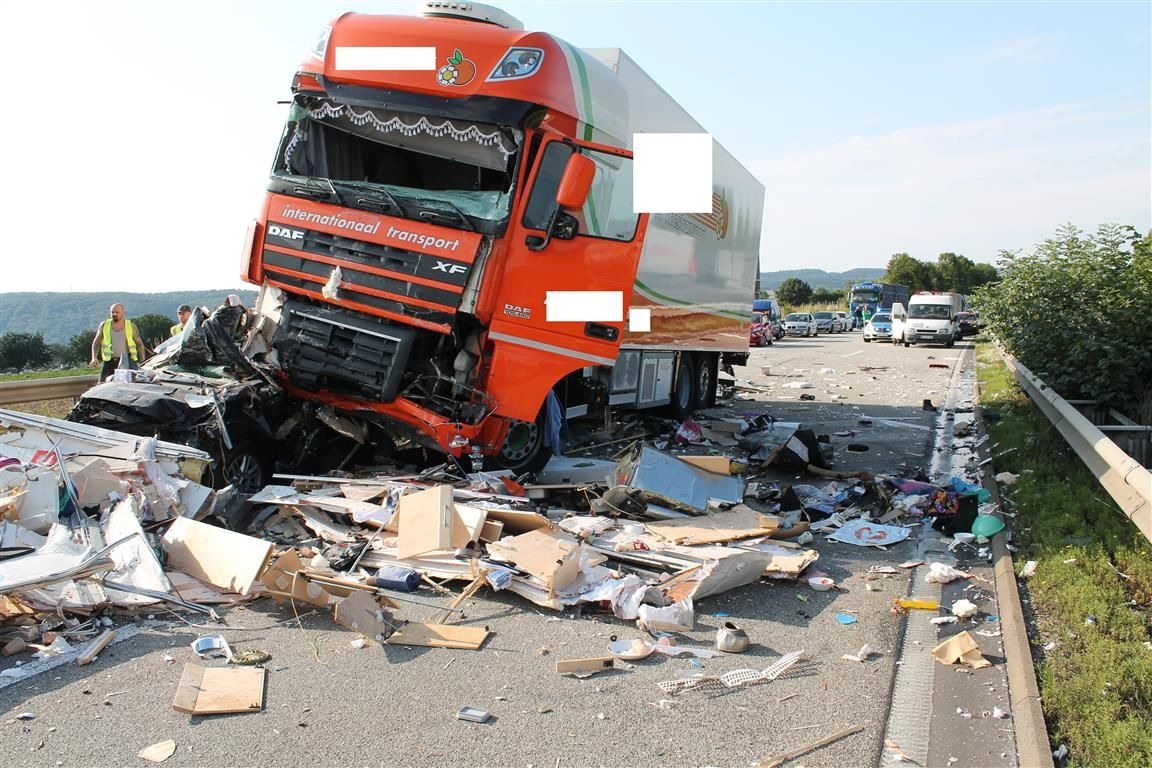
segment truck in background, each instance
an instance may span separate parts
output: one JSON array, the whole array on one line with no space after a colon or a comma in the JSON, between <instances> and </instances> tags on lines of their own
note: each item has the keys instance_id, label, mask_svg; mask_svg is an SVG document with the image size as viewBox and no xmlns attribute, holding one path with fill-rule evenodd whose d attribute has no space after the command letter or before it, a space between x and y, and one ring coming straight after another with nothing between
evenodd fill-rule
<instances>
[{"instance_id":1,"label":"truck in background","mask_svg":"<svg viewBox=\"0 0 1152 768\"><path fill-rule=\"evenodd\" d=\"M859 282L851 285L849 292L849 313L855 317L858 309L862 310L866 308L873 314L882 309L888 309L899 303L907 306L911 292L908 287L902 285L878 282Z\"/></svg>"},{"instance_id":2,"label":"truck in background","mask_svg":"<svg viewBox=\"0 0 1152 768\"><path fill-rule=\"evenodd\" d=\"M292 102L261 213L250 229L241 276L262 288L257 310L270 345L264 354L289 392L363 422L365 442L407 441L456 455L485 455L518 472L538 470L551 458L562 417L605 411L612 406L669 406L679 418L713 403L719 366L747 360L753 283L757 273L764 187L714 141L712 210L700 213L635 214L632 207L632 133L701 133L701 126L618 49L583 51L547 33L525 32L517 19L487 5L427 2L421 17L346 13L331 23L294 77ZM377 67L369 58L393 47L434 49L437 67L431 71Z\"/></svg>"},{"instance_id":3,"label":"truck in background","mask_svg":"<svg viewBox=\"0 0 1152 768\"><path fill-rule=\"evenodd\" d=\"M941 344L950 348L960 336L958 315L966 309L966 297L958 293L930 291L913 294L909 299L907 307L898 302L892 308L892 343L903 343L905 347L917 343Z\"/></svg>"}]
</instances>

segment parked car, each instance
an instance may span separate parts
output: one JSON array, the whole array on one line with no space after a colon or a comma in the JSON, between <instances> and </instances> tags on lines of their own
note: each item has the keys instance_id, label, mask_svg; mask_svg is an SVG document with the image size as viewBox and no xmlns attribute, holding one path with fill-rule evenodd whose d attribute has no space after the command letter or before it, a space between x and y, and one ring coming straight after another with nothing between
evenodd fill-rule
<instances>
[{"instance_id":1,"label":"parked car","mask_svg":"<svg viewBox=\"0 0 1152 768\"><path fill-rule=\"evenodd\" d=\"M838 318L840 322L840 329L842 332L854 330L854 317L843 311L835 311L834 313Z\"/></svg>"},{"instance_id":2,"label":"parked car","mask_svg":"<svg viewBox=\"0 0 1152 768\"><path fill-rule=\"evenodd\" d=\"M875 339L891 340L892 336L891 315L887 313L878 313L873 315L863 326L863 341L869 342Z\"/></svg>"},{"instance_id":3,"label":"parked car","mask_svg":"<svg viewBox=\"0 0 1152 768\"><path fill-rule=\"evenodd\" d=\"M957 314L958 322L958 332L961 337L973 335L979 332L980 328L978 315L973 312L962 312Z\"/></svg>"},{"instance_id":4,"label":"parked car","mask_svg":"<svg viewBox=\"0 0 1152 768\"><path fill-rule=\"evenodd\" d=\"M819 311L812 314L817 327L818 332L834 333L839 329L839 320L833 312L829 311Z\"/></svg>"},{"instance_id":5,"label":"parked car","mask_svg":"<svg viewBox=\"0 0 1152 768\"><path fill-rule=\"evenodd\" d=\"M771 345L775 338L775 325L769 316L763 313L754 312L750 332L749 340L750 346L757 347Z\"/></svg>"},{"instance_id":6,"label":"parked car","mask_svg":"<svg viewBox=\"0 0 1152 768\"><path fill-rule=\"evenodd\" d=\"M818 335L819 330L817 326L817 323L812 314L808 313L790 313L784 319L784 330L786 335L798 335L809 336Z\"/></svg>"}]
</instances>

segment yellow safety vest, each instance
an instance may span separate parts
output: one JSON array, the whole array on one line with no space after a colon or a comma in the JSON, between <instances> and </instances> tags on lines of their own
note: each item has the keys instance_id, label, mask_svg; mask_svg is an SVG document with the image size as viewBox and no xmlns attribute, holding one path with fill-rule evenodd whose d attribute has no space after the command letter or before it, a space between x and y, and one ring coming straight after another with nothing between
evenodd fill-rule
<instances>
[{"instance_id":1,"label":"yellow safety vest","mask_svg":"<svg viewBox=\"0 0 1152 768\"><path fill-rule=\"evenodd\" d=\"M101 323L102 335L101 360L106 361L112 360L112 319L106 319ZM130 357L133 362L138 362L138 353L135 341L136 330L131 320L125 318L125 341L129 351Z\"/></svg>"},{"instance_id":2,"label":"yellow safety vest","mask_svg":"<svg viewBox=\"0 0 1152 768\"><path fill-rule=\"evenodd\" d=\"M170 336L175 336L180 333L183 329L183 325L178 323L170 327Z\"/></svg>"}]
</instances>

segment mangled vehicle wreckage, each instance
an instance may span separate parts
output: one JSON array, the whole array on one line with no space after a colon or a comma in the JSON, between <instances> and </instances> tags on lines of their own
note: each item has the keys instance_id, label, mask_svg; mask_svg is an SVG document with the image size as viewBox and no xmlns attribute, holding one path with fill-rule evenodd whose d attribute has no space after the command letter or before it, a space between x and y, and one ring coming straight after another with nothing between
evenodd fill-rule
<instances>
[{"instance_id":1,"label":"mangled vehicle wreckage","mask_svg":"<svg viewBox=\"0 0 1152 768\"><path fill-rule=\"evenodd\" d=\"M68 420L134 435L150 436L204 450L214 458L204 482L217 488L232 484L238 491L252 494L271 482L273 471L325 472L353 465L369 465L393 452L393 439L377 427L336 413L330 407L294 398L276 383L276 367L265 359L269 350L263 334L273 332L241 306L222 306L210 315L198 310L183 332L161 344L154 355L137 370L118 370L113 379L90 388L67 416Z\"/></svg>"}]
</instances>

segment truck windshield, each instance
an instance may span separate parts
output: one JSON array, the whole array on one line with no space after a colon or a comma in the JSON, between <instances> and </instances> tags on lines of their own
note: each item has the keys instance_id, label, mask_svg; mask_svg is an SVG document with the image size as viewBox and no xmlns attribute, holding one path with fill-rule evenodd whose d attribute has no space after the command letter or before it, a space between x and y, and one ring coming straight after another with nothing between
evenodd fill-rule
<instances>
[{"instance_id":1,"label":"truck windshield","mask_svg":"<svg viewBox=\"0 0 1152 768\"><path fill-rule=\"evenodd\" d=\"M331 185L336 203L459 228L496 233L507 223L517 156L523 136L519 131L494 125L366 107L359 107L301 94L294 101L272 172L272 190L292 194L292 185L302 179L326 182L315 186L320 189ZM288 182L283 190L277 182Z\"/></svg>"}]
</instances>

